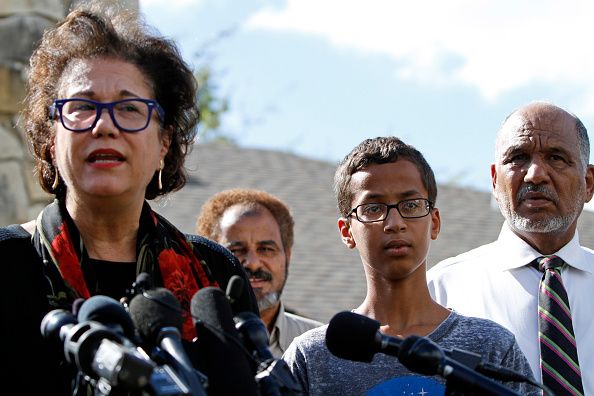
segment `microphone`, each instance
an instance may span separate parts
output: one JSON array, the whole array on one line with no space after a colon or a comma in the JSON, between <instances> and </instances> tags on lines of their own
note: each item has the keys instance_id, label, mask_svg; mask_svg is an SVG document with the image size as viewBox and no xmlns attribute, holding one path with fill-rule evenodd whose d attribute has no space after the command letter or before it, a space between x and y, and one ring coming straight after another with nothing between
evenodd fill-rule
<instances>
[{"instance_id":1,"label":"microphone","mask_svg":"<svg viewBox=\"0 0 594 396\"><path fill-rule=\"evenodd\" d=\"M243 292L244 286L244 282L241 277L237 275L233 275L230 279L226 289L226 296L230 304L234 304L241 296Z\"/></svg>"},{"instance_id":2,"label":"microphone","mask_svg":"<svg viewBox=\"0 0 594 396\"><path fill-rule=\"evenodd\" d=\"M151 275L146 272L142 272L138 274L135 280L130 287L125 290L125 296L120 299L121 304L125 307L125 309L129 310L129 303L135 296L153 288L153 283Z\"/></svg>"},{"instance_id":3,"label":"microphone","mask_svg":"<svg viewBox=\"0 0 594 396\"><path fill-rule=\"evenodd\" d=\"M72 312L76 318L78 316L78 312L79 312L82 305L86 300L83 298L79 298L75 299L72 305Z\"/></svg>"},{"instance_id":4,"label":"microphone","mask_svg":"<svg viewBox=\"0 0 594 396\"><path fill-rule=\"evenodd\" d=\"M245 347L250 351L252 351L252 356L259 364L268 360L275 359L269 348L269 333L264 323L258 316L251 312L242 312L233 318L236 328Z\"/></svg>"},{"instance_id":5,"label":"microphone","mask_svg":"<svg viewBox=\"0 0 594 396\"><path fill-rule=\"evenodd\" d=\"M55 342L63 341L67 333L74 325L78 324L78 321L75 315L64 309L56 309L47 313L43 318L41 322L40 328L42 336L47 339L52 340Z\"/></svg>"},{"instance_id":6,"label":"microphone","mask_svg":"<svg viewBox=\"0 0 594 396\"><path fill-rule=\"evenodd\" d=\"M156 288L156 289L145 291L135 296L131 301L129 305L130 314L140 336L143 342L160 347L186 366L191 367L190 361L183 349L180 332L183 323L181 306L173 294L167 288Z\"/></svg>"},{"instance_id":7,"label":"microphone","mask_svg":"<svg viewBox=\"0 0 594 396\"><path fill-rule=\"evenodd\" d=\"M194 349L195 365L209 378L209 395L260 395L254 375L256 368L248 358L249 354L244 348L234 323L231 307L225 294L221 289L214 287L206 287L199 290L193 297L191 301L191 314L195 321L197 336L194 342Z\"/></svg>"},{"instance_id":8,"label":"microphone","mask_svg":"<svg viewBox=\"0 0 594 396\"><path fill-rule=\"evenodd\" d=\"M84 301L78 310L77 317L79 322L93 321L98 322L110 328L116 332L130 339L135 338L135 329L134 324L129 314L119 302L110 297L102 295L94 295Z\"/></svg>"},{"instance_id":9,"label":"microphone","mask_svg":"<svg viewBox=\"0 0 594 396\"><path fill-rule=\"evenodd\" d=\"M375 354L379 352L392 356L398 356L398 354L402 340L398 338L385 335L379 332L380 323L374 319L348 311L343 311L335 315L330 321L327 329L325 338L326 344L331 353L340 358L348 360L366 362L371 362Z\"/></svg>"},{"instance_id":10,"label":"microphone","mask_svg":"<svg viewBox=\"0 0 594 396\"><path fill-rule=\"evenodd\" d=\"M125 338L121 333L96 321L89 321L79 322L73 314L65 310L52 310L43 317L41 324L41 333L43 337L63 344L63 351L66 361L71 364L75 364L78 369L87 376L94 385L107 382L106 386L113 387L117 386L129 390L139 390L148 383L154 368L154 364L133 347L132 343ZM98 300L96 299L91 302L91 307ZM96 312L94 308L91 313Z\"/></svg>"},{"instance_id":11,"label":"microphone","mask_svg":"<svg viewBox=\"0 0 594 396\"><path fill-rule=\"evenodd\" d=\"M146 272L142 272L136 276L136 280L132 284L131 288L126 290L127 296L128 298L132 298L136 295L153 288L153 283L151 275Z\"/></svg>"},{"instance_id":12,"label":"microphone","mask_svg":"<svg viewBox=\"0 0 594 396\"><path fill-rule=\"evenodd\" d=\"M143 273L138 274L136 279L132 286L136 289L139 293L143 291L152 289L153 287L152 277L146 272L141 272Z\"/></svg>"},{"instance_id":13,"label":"microphone","mask_svg":"<svg viewBox=\"0 0 594 396\"><path fill-rule=\"evenodd\" d=\"M258 316L251 312L243 312L234 317L235 326L238 331L243 342L259 365L256 376L256 380L260 386L263 395L301 394L302 390L298 382L296 381L287 365L283 360L275 359L269 348L269 333L263 321Z\"/></svg>"},{"instance_id":14,"label":"microphone","mask_svg":"<svg viewBox=\"0 0 594 396\"><path fill-rule=\"evenodd\" d=\"M380 323L373 319L348 311L337 313L330 321L326 333L326 345L332 354L343 359L365 362L371 362L375 353L382 353L398 358L401 363L411 371L426 375L438 375L455 380L470 380L475 377L471 384L473 386L489 386L491 391L500 391L494 395L517 395L516 393L508 389L473 370L485 366L492 369L498 366L481 363L481 356L475 353L454 349L450 351L446 351L425 337L413 336L403 339L382 334L379 330ZM519 375L508 370L502 368L498 372L500 380L526 380L524 376L518 379ZM451 362L450 367L455 367L463 378L459 379L452 375L450 370L441 370L443 362ZM426 349L416 347L412 349L410 344L420 340L425 340L427 344ZM417 353L421 355L417 359ZM434 355L429 354L429 350ZM504 374L514 374L509 376Z\"/></svg>"},{"instance_id":15,"label":"microphone","mask_svg":"<svg viewBox=\"0 0 594 396\"><path fill-rule=\"evenodd\" d=\"M181 305L170 290L160 287L137 294L131 301L129 305L130 315L143 341L148 342L153 345L158 345L168 356L176 368L183 373L195 395L206 395L204 390L207 381L205 377L195 370L187 354L183 345L180 331L183 323Z\"/></svg>"}]
</instances>

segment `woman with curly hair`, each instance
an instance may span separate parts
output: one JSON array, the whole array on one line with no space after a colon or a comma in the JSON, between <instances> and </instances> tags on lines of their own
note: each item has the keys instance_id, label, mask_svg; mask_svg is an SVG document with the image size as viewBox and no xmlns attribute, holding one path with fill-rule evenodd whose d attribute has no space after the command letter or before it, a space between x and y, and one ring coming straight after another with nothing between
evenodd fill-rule
<instances>
[{"instance_id":1,"label":"woman with curly hair","mask_svg":"<svg viewBox=\"0 0 594 396\"><path fill-rule=\"evenodd\" d=\"M71 12L64 20L45 32L31 58L23 121L34 156L39 181L43 189L56 197L32 222L0 228L0 251L4 276L0 314L11 325L0 326L0 344L9 367L1 371L1 378L20 394L52 395L72 393L72 371L62 363L64 352L40 335L40 322L48 312L55 309L71 310L75 300L102 294L118 300L125 296L139 273L149 273L155 286L167 288L175 295L182 309L182 338L190 342L196 334L190 311L190 300L198 290L211 286L225 288L232 275L239 275L249 284L241 266L227 250L205 238L184 234L152 209L147 201L182 188L186 181L184 162L188 150L194 139L198 116L195 78L174 43L158 35L145 26L137 13L123 12L98 3ZM253 292L247 285L232 307L234 312L249 311L258 312Z\"/></svg>"}]
</instances>

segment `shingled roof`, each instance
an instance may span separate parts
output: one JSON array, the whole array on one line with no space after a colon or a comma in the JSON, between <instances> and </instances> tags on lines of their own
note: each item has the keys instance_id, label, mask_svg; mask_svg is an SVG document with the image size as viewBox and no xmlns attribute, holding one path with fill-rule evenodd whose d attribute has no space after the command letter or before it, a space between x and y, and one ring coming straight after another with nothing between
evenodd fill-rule
<instances>
[{"instance_id":1,"label":"shingled roof","mask_svg":"<svg viewBox=\"0 0 594 396\"><path fill-rule=\"evenodd\" d=\"M284 152L243 148L227 143L195 144L186 162L189 178L187 185L181 190L160 201L153 202L153 208L171 221L183 231L193 233L198 212L205 201L219 191L236 187L257 188L270 192L289 204L295 221L295 239L288 282L282 297L288 308L315 319L326 322L337 312L354 308L364 299L366 289L365 278L357 251L346 248L340 240L336 222L338 213L332 187L333 176L337 164L309 159ZM503 219L490 193L441 184L438 188L438 205L442 219L442 228L438 239L431 244L428 260L429 267L441 260L494 240L498 235ZM583 246L594 246L594 213L583 212L578 227Z\"/></svg>"}]
</instances>

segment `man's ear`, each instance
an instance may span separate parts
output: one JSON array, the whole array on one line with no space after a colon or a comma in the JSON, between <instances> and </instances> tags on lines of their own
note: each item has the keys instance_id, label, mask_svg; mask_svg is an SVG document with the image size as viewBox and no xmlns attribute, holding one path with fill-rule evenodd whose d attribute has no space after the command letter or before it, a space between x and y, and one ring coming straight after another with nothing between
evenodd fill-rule
<instances>
[{"instance_id":1,"label":"man's ear","mask_svg":"<svg viewBox=\"0 0 594 396\"><path fill-rule=\"evenodd\" d=\"M590 202L594 193L594 166L592 165L588 165L586 169L585 181L586 185L585 194L586 194L585 198L585 202Z\"/></svg>"},{"instance_id":2,"label":"man's ear","mask_svg":"<svg viewBox=\"0 0 594 396\"><path fill-rule=\"evenodd\" d=\"M290 264L291 252L292 252L291 248L289 248L285 250L285 254L286 258L287 268Z\"/></svg>"},{"instance_id":3,"label":"man's ear","mask_svg":"<svg viewBox=\"0 0 594 396\"><path fill-rule=\"evenodd\" d=\"M431 224L431 238L432 240L436 240L440 231L441 223L440 214L439 210L440 209L434 208L430 214L432 223Z\"/></svg>"},{"instance_id":4,"label":"man's ear","mask_svg":"<svg viewBox=\"0 0 594 396\"><path fill-rule=\"evenodd\" d=\"M346 218L340 217L337 222L338 227L341 237L342 242L349 248L352 249L356 247L356 243L353 236L351 232L350 223Z\"/></svg>"},{"instance_id":5,"label":"man's ear","mask_svg":"<svg viewBox=\"0 0 594 396\"><path fill-rule=\"evenodd\" d=\"M491 168L492 190L491 193L494 198L498 203L498 198L496 193L497 177L496 165L492 163Z\"/></svg>"}]
</instances>

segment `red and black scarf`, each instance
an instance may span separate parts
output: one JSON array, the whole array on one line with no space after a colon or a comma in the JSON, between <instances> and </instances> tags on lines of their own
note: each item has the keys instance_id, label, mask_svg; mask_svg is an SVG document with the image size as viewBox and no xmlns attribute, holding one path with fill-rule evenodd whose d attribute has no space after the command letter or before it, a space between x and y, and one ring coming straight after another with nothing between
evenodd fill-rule
<instances>
[{"instance_id":1,"label":"red and black scarf","mask_svg":"<svg viewBox=\"0 0 594 396\"><path fill-rule=\"evenodd\" d=\"M151 275L155 286L162 286L173 292L183 308L183 323L182 336L189 341L195 337L195 329L190 311L191 299L199 289L209 286L219 286L211 275L207 265L183 234L170 223L152 210L145 201L141 214L137 239L137 255L136 274L145 272ZM73 301L78 298L88 299L94 292L95 278L89 267L89 259L81 237L63 202L56 200L42 211L38 217L33 242L43 261L51 291L48 297L51 306L57 308L70 307Z\"/></svg>"}]
</instances>

